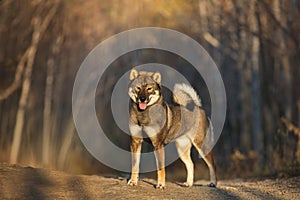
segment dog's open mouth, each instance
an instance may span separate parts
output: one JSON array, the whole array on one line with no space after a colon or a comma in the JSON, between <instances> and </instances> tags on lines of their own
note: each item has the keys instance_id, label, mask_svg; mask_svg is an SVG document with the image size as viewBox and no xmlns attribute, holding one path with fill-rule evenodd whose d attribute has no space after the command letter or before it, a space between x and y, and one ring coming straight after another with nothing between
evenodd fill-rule
<instances>
[{"instance_id":1,"label":"dog's open mouth","mask_svg":"<svg viewBox=\"0 0 300 200\"><path fill-rule=\"evenodd\" d=\"M147 104L144 102L140 102L138 103L139 109L144 110L147 108Z\"/></svg>"}]
</instances>

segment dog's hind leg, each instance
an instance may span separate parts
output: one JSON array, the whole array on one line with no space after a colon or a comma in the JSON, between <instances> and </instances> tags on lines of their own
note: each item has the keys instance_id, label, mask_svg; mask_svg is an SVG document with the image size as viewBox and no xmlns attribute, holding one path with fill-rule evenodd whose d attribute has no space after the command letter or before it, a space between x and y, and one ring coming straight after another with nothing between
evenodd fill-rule
<instances>
[{"instance_id":1,"label":"dog's hind leg","mask_svg":"<svg viewBox=\"0 0 300 200\"><path fill-rule=\"evenodd\" d=\"M190 139L186 137L184 137L176 140L176 142L175 142L178 154L185 165L186 166L187 174L187 178L185 184L184 182L184 186L189 187L190 187L193 185L194 177L194 165L192 161L190 153L191 151L191 147L192 145Z\"/></svg>"},{"instance_id":2,"label":"dog's hind leg","mask_svg":"<svg viewBox=\"0 0 300 200\"><path fill-rule=\"evenodd\" d=\"M130 180L128 181L128 185L135 186L133 185L137 185L139 172L140 156L141 152L141 148L143 139L141 138L134 138L133 136L130 147L132 158L132 171Z\"/></svg>"},{"instance_id":3,"label":"dog's hind leg","mask_svg":"<svg viewBox=\"0 0 300 200\"><path fill-rule=\"evenodd\" d=\"M205 161L209 168L210 176L210 182L209 186L211 187L215 187L217 186L216 171L216 167L214 161L212 152L210 152L205 156L203 157L204 161Z\"/></svg>"},{"instance_id":4,"label":"dog's hind leg","mask_svg":"<svg viewBox=\"0 0 300 200\"><path fill-rule=\"evenodd\" d=\"M198 152L204 160L207 165L209 169L210 175L210 184L208 186L212 187L216 187L217 185L216 172L216 168L213 157L212 152L210 152L206 155L204 155L204 154L199 146L201 146L194 143L193 143Z\"/></svg>"}]
</instances>

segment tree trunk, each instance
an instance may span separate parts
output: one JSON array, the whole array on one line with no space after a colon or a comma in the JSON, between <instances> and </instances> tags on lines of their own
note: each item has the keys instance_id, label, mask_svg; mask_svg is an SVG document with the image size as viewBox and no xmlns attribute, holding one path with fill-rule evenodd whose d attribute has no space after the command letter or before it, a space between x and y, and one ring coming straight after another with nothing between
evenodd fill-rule
<instances>
[{"instance_id":1,"label":"tree trunk","mask_svg":"<svg viewBox=\"0 0 300 200\"><path fill-rule=\"evenodd\" d=\"M18 109L16 119L16 124L15 124L13 140L11 149L10 160L11 163L17 163L18 156L20 147L21 141L22 132L24 123L25 111L26 106L31 84L31 76L35 57L37 48L37 44L39 39L39 33L35 32L33 34L33 40L32 45L28 53L28 57L22 88L21 97L20 97Z\"/></svg>"},{"instance_id":2,"label":"tree trunk","mask_svg":"<svg viewBox=\"0 0 300 200\"><path fill-rule=\"evenodd\" d=\"M252 114L252 124L253 122L252 133L253 137L252 141L253 145L253 149L258 153L257 155L258 155L262 148L261 127L261 114L260 87L259 66L259 61L260 43L259 38L253 34L252 39L252 64L251 71L252 75L251 86L251 92ZM257 10L257 1L252 1L250 7L250 14L251 18L249 23L251 27L250 28L253 33L258 32L258 26L257 19L258 15Z\"/></svg>"},{"instance_id":3,"label":"tree trunk","mask_svg":"<svg viewBox=\"0 0 300 200\"><path fill-rule=\"evenodd\" d=\"M283 107L282 110L284 110L284 115L288 117L288 118L292 118L291 117L292 108L291 110L292 101L292 97L291 78L289 54L289 51L287 47L287 38L288 38L285 32L282 28L279 28L277 34L278 41L279 45L278 60L274 62L277 62L282 65L282 71L279 77L282 77L281 83L280 85L282 89L282 96L280 99L281 106ZM280 0L274 0L273 3L274 16L275 16L277 21L289 32L289 28L286 24L286 19L282 11L283 2L280 2Z\"/></svg>"},{"instance_id":4,"label":"tree trunk","mask_svg":"<svg viewBox=\"0 0 300 200\"><path fill-rule=\"evenodd\" d=\"M45 91L44 105L43 118L43 138L42 145L43 143L42 150L42 161L44 166L49 166L51 155L50 155L51 135L51 126L52 122L51 111L52 103L51 105L52 99L53 84L54 64L54 59L50 58L47 63L47 73Z\"/></svg>"},{"instance_id":5,"label":"tree trunk","mask_svg":"<svg viewBox=\"0 0 300 200\"><path fill-rule=\"evenodd\" d=\"M43 117L43 138L42 145L43 143L42 150L42 161L44 166L49 166L53 158L53 156L56 152L52 149L54 148L53 142L53 130L54 132L53 116L51 111L52 109L53 91L54 69L55 65L54 58L60 51L60 49L62 41L62 36L58 36L52 47L52 56L48 59L47 64L47 72L45 90L44 106Z\"/></svg>"},{"instance_id":6,"label":"tree trunk","mask_svg":"<svg viewBox=\"0 0 300 200\"><path fill-rule=\"evenodd\" d=\"M63 170L65 165L65 163L67 156L69 150L72 143L72 139L74 135L75 128L74 125L73 118L71 117L67 124L65 132L65 136L62 143L59 154L58 159L58 168L61 170Z\"/></svg>"}]
</instances>

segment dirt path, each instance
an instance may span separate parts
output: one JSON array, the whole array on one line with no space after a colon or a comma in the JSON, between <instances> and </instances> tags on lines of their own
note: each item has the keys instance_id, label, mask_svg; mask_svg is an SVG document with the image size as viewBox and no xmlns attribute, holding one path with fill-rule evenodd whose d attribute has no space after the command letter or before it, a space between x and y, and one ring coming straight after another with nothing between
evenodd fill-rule
<instances>
[{"instance_id":1,"label":"dirt path","mask_svg":"<svg viewBox=\"0 0 300 200\"><path fill-rule=\"evenodd\" d=\"M144 179L140 181L138 186L134 187L126 186L126 178L111 177L76 175L71 175L61 172L42 169L38 169L27 167L14 166L2 164L0 167L0 199L111 199L202 199L290 199L300 199L300 177L296 177L287 179L268 179L260 181L219 181L218 188L210 188L203 185L204 181L197 181L193 187L189 188L185 188L176 183L167 183L167 188L163 190L158 190L154 189L155 180L149 179Z\"/></svg>"}]
</instances>

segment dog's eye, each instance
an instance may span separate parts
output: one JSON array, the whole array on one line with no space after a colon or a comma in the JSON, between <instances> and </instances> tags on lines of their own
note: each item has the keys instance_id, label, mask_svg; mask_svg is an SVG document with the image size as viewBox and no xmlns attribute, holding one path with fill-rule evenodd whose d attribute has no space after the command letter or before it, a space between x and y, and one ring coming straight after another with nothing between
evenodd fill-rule
<instances>
[{"instance_id":1,"label":"dog's eye","mask_svg":"<svg viewBox=\"0 0 300 200\"><path fill-rule=\"evenodd\" d=\"M136 87L136 90L139 91L142 89L140 87Z\"/></svg>"},{"instance_id":2,"label":"dog's eye","mask_svg":"<svg viewBox=\"0 0 300 200\"><path fill-rule=\"evenodd\" d=\"M147 87L147 91L150 92L152 91L152 88L149 87L148 89Z\"/></svg>"}]
</instances>

